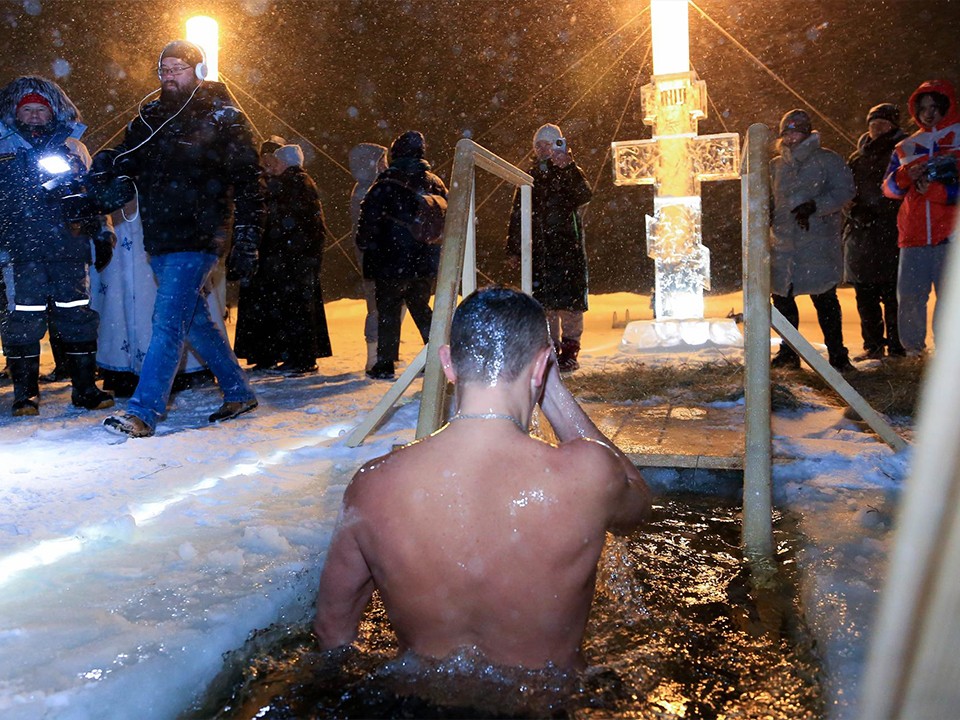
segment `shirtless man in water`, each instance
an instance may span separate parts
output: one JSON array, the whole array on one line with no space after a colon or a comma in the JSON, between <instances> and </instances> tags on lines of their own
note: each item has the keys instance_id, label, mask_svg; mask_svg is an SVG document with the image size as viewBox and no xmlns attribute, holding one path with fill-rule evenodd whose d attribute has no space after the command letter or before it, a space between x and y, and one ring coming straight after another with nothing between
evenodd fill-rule
<instances>
[{"instance_id":1,"label":"shirtless man in water","mask_svg":"<svg viewBox=\"0 0 960 720\"><path fill-rule=\"evenodd\" d=\"M314 628L323 650L353 642L359 622L374 589L378 589L401 648L439 659L467 647L475 647L493 664L529 667L583 668L581 644L594 592L596 571L607 531L627 533L650 515L650 494L638 470L597 428L562 383L549 338L544 311L535 300L515 290L491 287L466 297L453 316L450 345L438 348L445 375L456 385L458 412L445 427L428 437L369 462L357 472L345 492L342 509L321 576ZM558 447L530 436L527 429L537 402L560 440Z\"/></svg>"}]
</instances>

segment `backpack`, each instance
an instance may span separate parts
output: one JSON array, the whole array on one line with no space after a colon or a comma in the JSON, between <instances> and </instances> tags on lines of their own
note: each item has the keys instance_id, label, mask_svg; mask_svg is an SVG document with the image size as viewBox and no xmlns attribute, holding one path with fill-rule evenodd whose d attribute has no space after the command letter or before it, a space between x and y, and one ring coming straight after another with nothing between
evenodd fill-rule
<instances>
[{"instance_id":1,"label":"backpack","mask_svg":"<svg viewBox=\"0 0 960 720\"><path fill-rule=\"evenodd\" d=\"M447 204L447 200L441 195L435 193L421 192L398 180L390 178L383 181L403 187L416 197L416 209L413 222L407 222L394 216L388 216L392 220L408 230L416 241L424 244L433 245L441 244L442 240Z\"/></svg>"}]
</instances>

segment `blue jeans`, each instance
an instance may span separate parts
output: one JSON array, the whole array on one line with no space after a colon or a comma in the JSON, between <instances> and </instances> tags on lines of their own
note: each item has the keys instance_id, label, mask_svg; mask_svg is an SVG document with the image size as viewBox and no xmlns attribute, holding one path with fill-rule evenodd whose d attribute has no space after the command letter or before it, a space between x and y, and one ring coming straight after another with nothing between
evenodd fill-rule
<instances>
[{"instance_id":1,"label":"blue jeans","mask_svg":"<svg viewBox=\"0 0 960 720\"><path fill-rule=\"evenodd\" d=\"M164 417L173 382L181 361L187 339L219 382L225 401L246 401L254 399L254 393L223 331L212 319L202 293L207 278L219 259L214 254L198 252L179 252L152 256L150 263L158 285L152 320L152 336L142 367L138 385L128 404L128 411L142 420L152 428Z\"/></svg>"}]
</instances>

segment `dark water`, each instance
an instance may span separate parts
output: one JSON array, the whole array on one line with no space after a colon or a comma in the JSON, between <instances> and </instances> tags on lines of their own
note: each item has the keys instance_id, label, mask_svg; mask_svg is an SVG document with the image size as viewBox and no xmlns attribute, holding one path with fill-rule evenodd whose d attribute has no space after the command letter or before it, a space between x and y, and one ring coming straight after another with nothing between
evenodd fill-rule
<instances>
[{"instance_id":1,"label":"dark water","mask_svg":"<svg viewBox=\"0 0 960 720\"><path fill-rule=\"evenodd\" d=\"M395 657L395 639L377 598L364 618L357 650L317 653L308 627L271 628L250 640L245 648L228 659L224 671L200 707L183 718L284 718L580 718L812 720L823 716L817 664L795 606L792 572L795 537L788 518L778 517L775 534L783 580L777 588L761 591L750 590L739 550L740 528L739 509L718 499L694 496L665 499L657 508L654 521L632 537L612 539L605 552L584 650L591 666L580 674L496 668L468 652L439 662L410 656Z\"/></svg>"}]
</instances>

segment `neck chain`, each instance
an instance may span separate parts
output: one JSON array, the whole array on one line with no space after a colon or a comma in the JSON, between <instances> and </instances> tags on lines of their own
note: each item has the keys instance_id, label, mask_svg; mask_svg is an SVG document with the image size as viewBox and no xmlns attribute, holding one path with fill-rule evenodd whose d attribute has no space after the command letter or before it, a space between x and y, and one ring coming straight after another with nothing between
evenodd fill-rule
<instances>
[{"instance_id":1,"label":"neck chain","mask_svg":"<svg viewBox=\"0 0 960 720\"><path fill-rule=\"evenodd\" d=\"M529 428L525 427L517 418L509 414L489 413L465 414L459 412L450 418L449 422L453 422L459 420L507 420L511 422L525 434L529 434Z\"/></svg>"}]
</instances>

